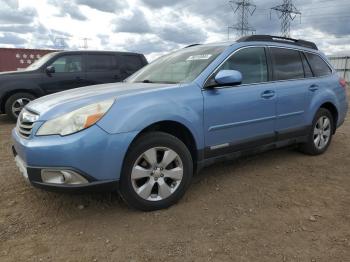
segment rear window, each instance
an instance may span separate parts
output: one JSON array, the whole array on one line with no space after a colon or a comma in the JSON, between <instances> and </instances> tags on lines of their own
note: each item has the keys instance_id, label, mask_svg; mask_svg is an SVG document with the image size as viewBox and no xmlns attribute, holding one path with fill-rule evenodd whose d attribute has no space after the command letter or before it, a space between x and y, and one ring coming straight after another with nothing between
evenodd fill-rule
<instances>
[{"instance_id":1,"label":"rear window","mask_svg":"<svg viewBox=\"0 0 350 262\"><path fill-rule=\"evenodd\" d=\"M271 48L272 62L273 62L274 78L276 80L282 80L297 79L304 78L304 71L303 66L299 52L295 50L278 48Z\"/></svg>"},{"instance_id":2,"label":"rear window","mask_svg":"<svg viewBox=\"0 0 350 262\"><path fill-rule=\"evenodd\" d=\"M324 76L329 75L333 72L332 71L325 61L319 56L315 54L307 53L306 52L306 56L311 66L313 72L316 77Z\"/></svg>"},{"instance_id":3,"label":"rear window","mask_svg":"<svg viewBox=\"0 0 350 262\"><path fill-rule=\"evenodd\" d=\"M87 71L93 72L104 71L108 71L112 70L116 68L116 61L115 56L111 55L88 55L87 58L86 67L87 65Z\"/></svg>"}]
</instances>

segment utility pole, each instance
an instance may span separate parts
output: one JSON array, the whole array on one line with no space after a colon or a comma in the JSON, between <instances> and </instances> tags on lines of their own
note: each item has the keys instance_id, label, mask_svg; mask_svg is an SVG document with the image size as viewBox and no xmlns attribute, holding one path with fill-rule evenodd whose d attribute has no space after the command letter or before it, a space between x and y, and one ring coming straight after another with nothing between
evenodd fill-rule
<instances>
[{"instance_id":1,"label":"utility pole","mask_svg":"<svg viewBox=\"0 0 350 262\"><path fill-rule=\"evenodd\" d=\"M239 1L229 1L229 5L230 5L235 15L237 12L238 16L237 19L237 23L233 25L228 27L228 40L230 36L230 30L235 30L239 36L244 36L255 33L255 29L249 25L248 17L253 15L256 9L256 5L255 5L249 0L241 0Z\"/></svg>"},{"instance_id":2,"label":"utility pole","mask_svg":"<svg viewBox=\"0 0 350 262\"><path fill-rule=\"evenodd\" d=\"M88 49L88 41L92 39L88 38L85 37L85 38L80 39L83 40L83 44L82 48L84 49Z\"/></svg>"},{"instance_id":3,"label":"utility pole","mask_svg":"<svg viewBox=\"0 0 350 262\"><path fill-rule=\"evenodd\" d=\"M301 18L301 13L294 5L292 0L283 0L283 4L271 8L271 11L276 11L281 21L281 35L284 37L290 37L290 32L291 22L299 15ZM271 14L270 12L270 16L271 18Z\"/></svg>"}]
</instances>

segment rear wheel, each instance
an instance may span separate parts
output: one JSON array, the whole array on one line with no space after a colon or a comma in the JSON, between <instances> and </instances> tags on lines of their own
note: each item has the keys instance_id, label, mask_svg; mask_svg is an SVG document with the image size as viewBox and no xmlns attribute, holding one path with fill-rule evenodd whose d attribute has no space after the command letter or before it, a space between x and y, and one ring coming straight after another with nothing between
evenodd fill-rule
<instances>
[{"instance_id":1,"label":"rear wheel","mask_svg":"<svg viewBox=\"0 0 350 262\"><path fill-rule=\"evenodd\" d=\"M125 159L120 182L120 194L127 204L139 210L148 211L156 210L166 208L174 204L183 196L191 181L193 169L192 157L189 151L182 141L171 135L160 132L153 132L144 135L137 139L130 148Z\"/></svg>"},{"instance_id":2,"label":"rear wheel","mask_svg":"<svg viewBox=\"0 0 350 262\"><path fill-rule=\"evenodd\" d=\"M32 94L26 93L17 93L12 95L6 100L5 107L5 112L9 118L10 117L12 120L16 121L20 113L25 106L30 102L36 98Z\"/></svg>"},{"instance_id":3,"label":"rear wheel","mask_svg":"<svg viewBox=\"0 0 350 262\"><path fill-rule=\"evenodd\" d=\"M324 108L320 108L315 117L313 121L312 127L309 134L307 143L303 144L301 148L303 152L312 155L318 155L324 153L330 145L334 131L334 122L332 115L328 110Z\"/></svg>"}]
</instances>

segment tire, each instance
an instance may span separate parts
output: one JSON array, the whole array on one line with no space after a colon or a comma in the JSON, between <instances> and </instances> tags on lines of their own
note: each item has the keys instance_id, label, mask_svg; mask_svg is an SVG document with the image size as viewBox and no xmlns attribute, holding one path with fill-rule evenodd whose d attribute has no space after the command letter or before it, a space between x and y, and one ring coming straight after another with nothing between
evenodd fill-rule
<instances>
[{"instance_id":1,"label":"tire","mask_svg":"<svg viewBox=\"0 0 350 262\"><path fill-rule=\"evenodd\" d=\"M27 93L15 93L8 98L5 103L5 113L6 113L8 117L14 121L16 121L18 117L20 112L24 107L28 103L36 98L34 95Z\"/></svg>"},{"instance_id":2,"label":"tire","mask_svg":"<svg viewBox=\"0 0 350 262\"><path fill-rule=\"evenodd\" d=\"M309 155L319 155L324 153L328 148L331 142L334 131L335 126L333 117L329 110L324 108L320 108L316 114L314 118L310 132L307 139L306 143L301 145L301 151ZM323 131L320 131L319 127L323 125L319 124L323 123L324 128ZM326 127L324 120L328 119L329 123ZM324 142L323 146L321 147L323 140ZM317 140L315 140L318 139L318 143Z\"/></svg>"},{"instance_id":3,"label":"tire","mask_svg":"<svg viewBox=\"0 0 350 262\"><path fill-rule=\"evenodd\" d=\"M124 201L131 207L143 211L152 211L166 208L178 202L184 194L191 182L193 171L193 164L191 155L188 149L182 141L175 137L166 133L160 132L151 132L141 136L132 144L125 158L120 181L119 192Z\"/></svg>"}]
</instances>

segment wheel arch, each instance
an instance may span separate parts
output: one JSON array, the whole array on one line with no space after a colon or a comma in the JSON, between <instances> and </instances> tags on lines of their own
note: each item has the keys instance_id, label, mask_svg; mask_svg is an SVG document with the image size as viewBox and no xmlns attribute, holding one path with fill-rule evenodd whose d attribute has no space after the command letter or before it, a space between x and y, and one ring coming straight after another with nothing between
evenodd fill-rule
<instances>
[{"instance_id":1,"label":"wheel arch","mask_svg":"<svg viewBox=\"0 0 350 262\"><path fill-rule=\"evenodd\" d=\"M334 123L334 125L335 127L333 132L335 133L337 124L338 122L339 113L338 110L335 105L331 102L326 102L322 104L319 108L323 108L329 110L332 115Z\"/></svg>"},{"instance_id":2,"label":"wheel arch","mask_svg":"<svg viewBox=\"0 0 350 262\"><path fill-rule=\"evenodd\" d=\"M138 133L129 146L128 151L133 144L138 138L147 133L157 131L166 133L174 136L183 142L189 150L191 154L193 163L194 170L195 172L197 168L198 154L198 146L194 136L190 129L190 128L179 122L171 120L166 120L153 123L144 128Z\"/></svg>"}]
</instances>

